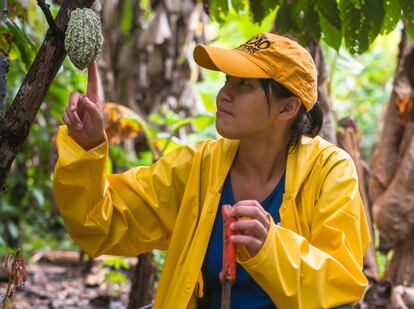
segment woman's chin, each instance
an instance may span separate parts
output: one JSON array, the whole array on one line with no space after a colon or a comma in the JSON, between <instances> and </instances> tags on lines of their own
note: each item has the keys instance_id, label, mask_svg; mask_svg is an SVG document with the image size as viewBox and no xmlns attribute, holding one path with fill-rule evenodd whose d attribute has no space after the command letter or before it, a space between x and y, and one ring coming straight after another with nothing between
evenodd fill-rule
<instances>
[{"instance_id":1,"label":"woman's chin","mask_svg":"<svg viewBox=\"0 0 414 309\"><path fill-rule=\"evenodd\" d=\"M230 130L222 127L216 123L216 129L219 135L224 138L229 139L239 139L239 136L235 133L237 132L233 132Z\"/></svg>"}]
</instances>

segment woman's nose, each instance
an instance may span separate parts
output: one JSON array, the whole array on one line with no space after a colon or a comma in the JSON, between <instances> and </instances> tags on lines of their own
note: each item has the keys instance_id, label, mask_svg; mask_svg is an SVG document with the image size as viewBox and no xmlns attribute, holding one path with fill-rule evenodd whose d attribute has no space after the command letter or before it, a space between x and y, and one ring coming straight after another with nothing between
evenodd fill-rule
<instances>
[{"instance_id":1,"label":"woman's nose","mask_svg":"<svg viewBox=\"0 0 414 309\"><path fill-rule=\"evenodd\" d=\"M229 84L225 84L219 91L217 95L217 101L220 102L229 102L232 100L233 96L234 95L230 85Z\"/></svg>"}]
</instances>

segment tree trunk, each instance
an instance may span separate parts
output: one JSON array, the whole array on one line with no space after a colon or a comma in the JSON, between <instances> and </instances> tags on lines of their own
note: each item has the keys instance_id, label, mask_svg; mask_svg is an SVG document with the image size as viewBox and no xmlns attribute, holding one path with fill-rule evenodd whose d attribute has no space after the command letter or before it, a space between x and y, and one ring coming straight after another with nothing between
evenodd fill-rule
<instances>
[{"instance_id":1,"label":"tree trunk","mask_svg":"<svg viewBox=\"0 0 414 309\"><path fill-rule=\"evenodd\" d=\"M128 309L136 309L148 305L152 303L154 299L155 291L154 287L156 268L153 252L142 254L138 257L138 263L134 269L131 286L132 288L129 300Z\"/></svg>"},{"instance_id":2,"label":"tree trunk","mask_svg":"<svg viewBox=\"0 0 414 309\"><path fill-rule=\"evenodd\" d=\"M77 7L90 7L94 0L65 0L59 11L55 22L59 30L54 32L49 29L37 55L16 96L13 102L0 123L0 192L6 191L5 183L13 161L28 135L30 127L42 103L48 89L60 67L66 55L64 48L64 32L66 29L69 18L70 12Z\"/></svg>"},{"instance_id":3,"label":"tree trunk","mask_svg":"<svg viewBox=\"0 0 414 309\"><path fill-rule=\"evenodd\" d=\"M403 242L395 247L392 258L388 267L385 274L385 278L393 284L393 286L401 285L408 286L412 286L414 281L413 279L414 277L414 241L409 238L408 240ZM413 230L411 234L412 236L414 231Z\"/></svg>"},{"instance_id":4,"label":"tree trunk","mask_svg":"<svg viewBox=\"0 0 414 309\"><path fill-rule=\"evenodd\" d=\"M372 165L372 177L370 183L370 197L373 202L373 218L379 230L380 238L380 250L385 251L393 249L394 253L385 276L395 285L412 285L414 281L414 255L413 251L414 211L414 112L413 104L414 98L414 46L404 30L400 44L398 64L394 84L393 93L384 118L384 127L379 144L376 148Z\"/></svg>"}]
</instances>

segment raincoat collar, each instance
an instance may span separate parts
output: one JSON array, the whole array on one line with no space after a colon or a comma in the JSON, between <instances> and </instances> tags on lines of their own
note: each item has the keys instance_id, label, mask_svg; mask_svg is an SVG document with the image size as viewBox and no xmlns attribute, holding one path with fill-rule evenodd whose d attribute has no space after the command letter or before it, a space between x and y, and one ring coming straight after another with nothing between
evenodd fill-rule
<instances>
[{"instance_id":1,"label":"raincoat collar","mask_svg":"<svg viewBox=\"0 0 414 309\"><path fill-rule=\"evenodd\" d=\"M318 136L312 138L304 135L302 135L297 146L289 151L287 161L286 169L285 192L284 196L287 198L294 198L311 171L318 157L318 154L330 147L334 147L334 145ZM217 171L217 176L212 188L213 192L217 193L221 193L224 181L228 173L235 158L240 142L239 140L235 140L223 139L224 146L222 155L221 153L219 158L215 158L213 161L215 166L212 170Z\"/></svg>"}]
</instances>

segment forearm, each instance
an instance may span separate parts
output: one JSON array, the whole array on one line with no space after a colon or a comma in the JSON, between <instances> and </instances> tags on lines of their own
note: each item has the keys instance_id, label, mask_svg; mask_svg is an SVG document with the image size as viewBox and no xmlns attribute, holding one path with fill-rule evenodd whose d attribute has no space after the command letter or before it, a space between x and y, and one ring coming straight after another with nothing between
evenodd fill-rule
<instances>
[{"instance_id":1,"label":"forearm","mask_svg":"<svg viewBox=\"0 0 414 309\"><path fill-rule=\"evenodd\" d=\"M360 299L367 285L367 280L356 262L352 259L352 255L349 251L341 262L329 254L313 246L303 237L287 229L272 224L267 238L261 250L257 255L249 259L246 255L238 254L239 262L268 294L276 305L280 308L332 308L336 306L353 303ZM337 250L346 250L344 243Z\"/></svg>"},{"instance_id":2,"label":"forearm","mask_svg":"<svg viewBox=\"0 0 414 309\"><path fill-rule=\"evenodd\" d=\"M121 174L106 174L106 164L108 149L108 144L104 143L87 152L73 141L68 135L65 127L61 127L57 140L59 159L56 165L54 174L53 189L57 203L69 233L76 242L89 254L95 256L102 254L134 255L157 248L166 249L178 213L179 203L187 173L191 165L186 161L178 161L179 166L174 166L177 157L192 153L186 147L164 157L150 167L143 167L135 168Z\"/></svg>"},{"instance_id":3,"label":"forearm","mask_svg":"<svg viewBox=\"0 0 414 309\"><path fill-rule=\"evenodd\" d=\"M108 144L104 143L97 147L87 152L70 137L67 133L67 127L60 127L57 139L59 158L56 164L53 177L53 190L56 201L68 231L75 241L81 244L86 241L96 245L102 242L97 237L103 238L105 233L104 228L95 222L96 216L91 215L95 206L104 202L105 182L106 184L105 174ZM95 254L97 250L89 245L86 245L89 254ZM94 237L94 241L89 240Z\"/></svg>"}]
</instances>

